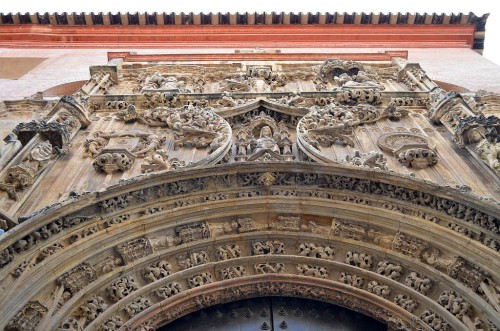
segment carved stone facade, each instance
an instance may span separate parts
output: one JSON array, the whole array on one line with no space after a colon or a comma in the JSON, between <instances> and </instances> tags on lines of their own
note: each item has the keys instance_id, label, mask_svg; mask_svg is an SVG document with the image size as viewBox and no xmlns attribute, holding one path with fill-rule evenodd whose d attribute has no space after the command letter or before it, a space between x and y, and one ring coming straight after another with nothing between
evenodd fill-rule
<instances>
[{"instance_id":1,"label":"carved stone facade","mask_svg":"<svg viewBox=\"0 0 500 331\"><path fill-rule=\"evenodd\" d=\"M335 304L366 314L388 325L391 330L493 330L500 327L499 306L500 190L497 165L498 115L484 115L473 102L487 102L491 110L497 99L479 93L471 98L439 89L420 66L397 56L381 61L356 61L325 58L323 62L260 61L179 63L146 61L130 62L114 57L107 66L92 67L92 77L76 94L53 103L39 121L20 121L0 149L0 226L9 232L0 236L0 278L4 290L0 296L0 306L5 308L0 329L15 330L80 330L155 329L196 310L223 303L260 296L303 297Z\"/></svg>"}]
</instances>

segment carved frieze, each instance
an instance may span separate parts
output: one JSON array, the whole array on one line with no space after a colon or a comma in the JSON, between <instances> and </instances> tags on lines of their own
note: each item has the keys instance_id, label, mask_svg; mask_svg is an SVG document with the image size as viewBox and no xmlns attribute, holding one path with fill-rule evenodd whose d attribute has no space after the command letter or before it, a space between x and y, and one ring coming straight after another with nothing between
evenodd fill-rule
<instances>
[{"instance_id":1,"label":"carved frieze","mask_svg":"<svg viewBox=\"0 0 500 331\"><path fill-rule=\"evenodd\" d=\"M121 257L125 264L128 264L136 260L144 257L153 253L153 249L149 241L146 237L135 239L130 241L116 246L116 250Z\"/></svg>"},{"instance_id":2,"label":"carved frieze","mask_svg":"<svg viewBox=\"0 0 500 331\"><path fill-rule=\"evenodd\" d=\"M79 291L89 284L97 279L97 274L93 267L86 263L82 263L82 264L74 268L57 278L57 282L63 286L73 294L77 293Z\"/></svg>"},{"instance_id":3,"label":"carved frieze","mask_svg":"<svg viewBox=\"0 0 500 331\"><path fill-rule=\"evenodd\" d=\"M485 271L482 270L478 267L467 261L461 257L458 257L456 261L449 267L449 275L459 281L463 284L469 287L475 291L481 283L485 280L488 275Z\"/></svg>"},{"instance_id":4,"label":"carved frieze","mask_svg":"<svg viewBox=\"0 0 500 331\"><path fill-rule=\"evenodd\" d=\"M418 259L423 251L430 245L426 242L417 238L412 237L399 232L398 232L395 237L392 245L392 249L397 252L407 255L413 258Z\"/></svg>"},{"instance_id":5,"label":"carved frieze","mask_svg":"<svg viewBox=\"0 0 500 331\"><path fill-rule=\"evenodd\" d=\"M287 231L296 232L301 231L300 224L301 222L301 218L297 216L278 216L278 220L277 221L270 224L270 228L273 229L280 231Z\"/></svg>"},{"instance_id":6,"label":"carved frieze","mask_svg":"<svg viewBox=\"0 0 500 331\"><path fill-rule=\"evenodd\" d=\"M31 301L23 307L12 319L7 326L7 330L18 330L35 331L38 325L42 320L44 316L49 310L38 301Z\"/></svg>"},{"instance_id":7,"label":"carved frieze","mask_svg":"<svg viewBox=\"0 0 500 331\"><path fill-rule=\"evenodd\" d=\"M341 237L343 238L356 240L361 241L366 237L367 233L367 229L360 225L354 224L346 220L334 219L332 220L331 233L332 235Z\"/></svg>"},{"instance_id":8,"label":"carved frieze","mask_svg":"<svg viewBox=\"0 0 500 331\"><path fill-rule=\"evenodd\" d=\"M206 222L199 222L201 223L196 223L175 227L175 231L180 239L181 243L188 243L194 241L206 239L210 238L211 234L209 224Z\"/></svg>"}]
</instances>

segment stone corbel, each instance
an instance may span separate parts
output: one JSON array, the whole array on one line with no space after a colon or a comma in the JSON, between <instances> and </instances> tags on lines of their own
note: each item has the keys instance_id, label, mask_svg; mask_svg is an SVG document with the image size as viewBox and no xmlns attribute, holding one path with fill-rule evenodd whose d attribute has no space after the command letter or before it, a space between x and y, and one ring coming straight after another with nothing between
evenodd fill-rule
<instances>
[{"instance_id":1,"label":"stone corbel","mask_svg":"<svg viewBox=\"0 0 500 331\"><path fill-rule=\"evenodd\" d=\"M437 85L428 77L426 73L421 67L418 63L406 63L402 69L398 73L398 82L403 82L410 90L417 91L423 91L427 92L437 87Z\"/></svg>"},{"instance_id":2,"label":"stone corbel","mask_svg":"<svg viewBox=\"0 0 500 331\"><path fill-rule=\"evenodd\" d=\"M442 124L453 134L460 118L464 118L475 114L470 107L460 94L453 91L451 91L445 94L440 94L434 104L429 110L428 115L429 119L435 124Z\"/></svg>"},{"instance_id":3,"label":"stone corbel","mask_svg":"<svg viewBox=\"0 0 500 331\"><path fill-rule=\"evenodd\" d=\"M90 67L90 73L91 77L87 83L81 88L81 91L88 95L97 94L101 91L104 95L107 92L108 88L119 83L118 75L118 71L121 67L123 59L112 59L108 64L104 65Z\"/></svg>"}]
</instances>

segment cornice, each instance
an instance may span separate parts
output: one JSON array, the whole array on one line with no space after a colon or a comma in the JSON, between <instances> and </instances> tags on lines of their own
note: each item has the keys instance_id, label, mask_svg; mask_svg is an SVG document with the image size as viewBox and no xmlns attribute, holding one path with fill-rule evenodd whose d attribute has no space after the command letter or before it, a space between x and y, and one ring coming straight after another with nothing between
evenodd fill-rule
<instances>
[{"instance_id":1,"label":"cornice","mask_svg":"<svg viewBox=\"0 0 500 331\"><path fill-rule=\"evenodd\" d=\"M0 46L19 48L27 47L42 48L60 47L87 48L229 48L259 47L268 48L383 47L433 48L446 47L466 47L483 50L485 25L488 14L478 16L472 13L467 14L407 13L275 13L104 13L0 13Z\"/></svg>"}]
</instances>

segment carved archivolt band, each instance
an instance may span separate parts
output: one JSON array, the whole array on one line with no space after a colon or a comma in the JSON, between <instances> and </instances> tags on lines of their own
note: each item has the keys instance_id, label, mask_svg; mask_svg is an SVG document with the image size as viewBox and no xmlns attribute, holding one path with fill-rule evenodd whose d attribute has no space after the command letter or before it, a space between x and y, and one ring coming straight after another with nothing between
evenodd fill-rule
<instances>
[{"instance_id":1,"label":"carved archivolt band","mask_svg":"<svg viewBox=\"0 0 500 331\"><path fill-rule=\"evenodd\" d=\"M465 330L477 317L484 326L490 322L499 326L495 287L499 280L498 253L480 240L473 240L447 226L451 222L478 231L493 240L498 240L498 205L452 189L435 186L410 178L339 166L327 166L289 162L273 164L275 172L269 172L265 164L232 164L214 168L210 176L201 168L147 176L112 187L105 193L87 194L52 207L32 216L1 239L1 280L7 286L0 300L5 313L1 327L20 325L36 311L37 325L53 329L74 323L89 328L130 322L134 327L146 322L148 314L160 306L164 296L173 296L164 303L190 312L229 299L215 293L214 299L196 296L195 291L217 287L218 292L226 290L228 279L251 279L250 283L276 286L280 283L267 280L266 275L277 272L293 279L289 283L302 284L313 279L318 284L350 289L342 300L325 288L326 296L317 299L337 303L363 312L390 323L402 323L406 329L413 329L412 323L433 325L438 322L455 330ZM252 222L251 216L278 210L285 215L267 222ZM380 297L380 303L371 311L359 299L358 288L368 298ZM187 290L193 295L186 304L174 295ZM275 293L291 296L295 284ZM469 304L457 310L450 302L464 300ZM47 300L49 287L57 290L54 299ZM269 293L249 290L248 297ZM110 256L107 261L96 261L99 256ZM395 305L413 311L413 317ZM95 313L87 307L101 306ZM42 301L42 309L32 302ZM122 320L107 323L114 317ZM162 317L166 321L178 317ZM387 307L381 313L377 307Z\"/></svg>"}]
</instances>

